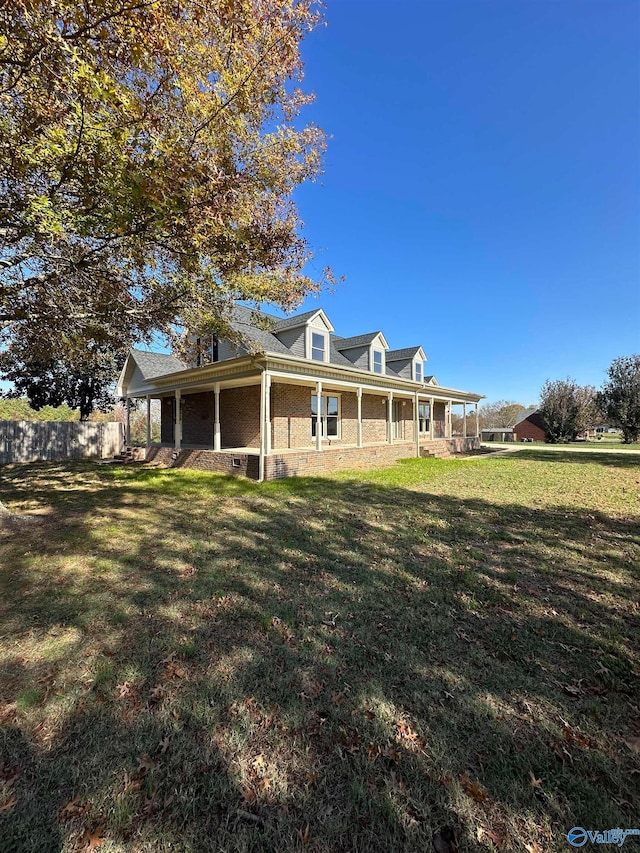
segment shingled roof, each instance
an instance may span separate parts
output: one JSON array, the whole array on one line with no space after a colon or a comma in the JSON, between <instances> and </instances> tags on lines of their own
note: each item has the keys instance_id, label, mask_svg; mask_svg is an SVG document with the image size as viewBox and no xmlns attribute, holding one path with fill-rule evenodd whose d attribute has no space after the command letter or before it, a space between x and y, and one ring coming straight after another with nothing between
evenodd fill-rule
<instances>
[{"instance_id":1,"label":"shingled roof","mask_svg":"<svg viewBox=\"0 0 640 853\"><path fill-rule=\"evenodd\" d=\"M421 347L419 346L387 351L385 357L387 362L392 361L407 360L413 358L418 353Z\"/></svg>"},{"instance_id":2,"label":"shingled roof","mask_svg":"<svg viewBox=\"0 0 640 853\"><path fill-rule=\"evenodd\" d=\"M372 332L346 338L338 336L333 336L333 341L337 350L342 351L348 349L366 346L372 343L372 341L382 333L379 331Z\"/></svg>"},{"instance_id":3,"label":"shingled roof","mask_svg":"<svg viewBox=\"0 0 640 853\"><path fill-rule=\"evenodd\" d=\"M132 354L139 369L142 374L144 379L149 379L164 375L181 371L186 369L188 366L174 355L133 349Z\"/></svg>"}]
</instances>

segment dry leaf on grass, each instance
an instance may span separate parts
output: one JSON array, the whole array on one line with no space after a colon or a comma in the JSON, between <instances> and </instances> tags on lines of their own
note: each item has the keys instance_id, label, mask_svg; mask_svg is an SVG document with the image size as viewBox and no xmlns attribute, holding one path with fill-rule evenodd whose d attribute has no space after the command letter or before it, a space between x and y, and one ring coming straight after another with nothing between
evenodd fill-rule
<instances>
[{"instance_id":1,"label":"dry leaf on grass","mask_svg":"<svg viewBox=\"0 0 640 853\"><path fill-rule=\"evenodd\" d=\"M0 812L7 812L11 810L15 806L17 799L14 794L7 799L3 802L0 802Z\"/></svg>"},{"instance_id":2,"label":"dry leaf on grass","mask_svg":"<svg viewBox=\"0 0 640 853\"><path fill-rule=\"evenodd\" d=\"M537 779L533 771L529 771L530 781L531 787L541 789L542 785L542 779Z\"/></svg>"},{"instance_id":3,"label":"dry leaf on grass","mask_svg":"<svg viewBox=\"0 0 640 853\"><path fill-rule=\"evenodd\" d=\"M78 853L87 853L98 848L104 843L105 839L103 832L104 830L104 825L99 825L94 831L86 830L82 838L78 849Z\"/></svg>"},{"instance_id":4,"label":"dry leaf on grass","mask_svg":"<svg viewBox=\"0 0 640 853\"><path fill-rule=\"evenodd\" d=\"M622 739L630 750L635 753L640 753L640 737L634 736L629 736Z\"/></svg>"},{"instance_id":5,"label":"dry leaf on grass","mask_svg":"<svg viewBox=\"0 0 640 853\"><path fill-rule=\"evenodd\" d=\"M460 778L460 783L466 794L479 803L485 802L488 798L488 790L478 781L472 781L467 773L464 773Z\"/></svg>"},{"instance_id":6,"label":"dry leaf on grass","mask_svg":"<svg viewBox=\"0 0 640 853\"><path fill-rule=\"evenodd\" d=\"M308 844L310 837L310 828L308 822L304 828L305 829L299 828L297 831L297 835L302 844Z\"/></svg>"}]
</instances>

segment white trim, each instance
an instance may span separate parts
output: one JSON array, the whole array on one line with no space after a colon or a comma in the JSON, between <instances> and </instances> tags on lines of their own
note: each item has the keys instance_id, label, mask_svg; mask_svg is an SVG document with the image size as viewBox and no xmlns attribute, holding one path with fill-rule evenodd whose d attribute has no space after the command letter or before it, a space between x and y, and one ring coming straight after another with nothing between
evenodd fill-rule
<instances>
[{"instance_id":1,"label":"white trim","mask_svg":"<svg viewBox=\"0 0 640 853\"><path fill-rule=\"evenodd\" d=\"M322 382L318 381L316 384L316 395L317 399L316 412L316 449L318 452L322 451L321 405L322 389Z\"/></svg>"},{"instance_id":2,"label":"white trim","mask_svg":"<svg viewBox=\"0 0 640 853\"><path fill-rule=\"evenodd\" d=\"M151 443L151 398L148 394L146 397L146 444L148 447Z\"/></svg>"},{"instance_id":3,"label":"white trim","mask_svg":"<svg viewBox=\"0 0 640 853\"><path fill-rule=\"evenodd\" d=\"M357 429L357 446L361 449L363 446L363 434L362 411L362 387L358 385L357 392L357 422L358 420Z\"/></svg>"},{"instance_id":4,"label":"white trim","mask_svg":"<svg viewBox=\"0 0 640 853\"><path fill-rule=\"evenodd\" d=\"M264 370L261 375L260 388L259 423L259 429L260 433L259 440L259 472L258 481L263 483L265 470L265 439L264 420L265 400L266 378L266 373Z\"/></svg>"},{"instance_id":5,"label":"white trim","mask_svg":"<svg viewBox=\"0 0 640 853\"><path fill-rule=\"evenodd\" d=\"M271 384L271 375L266 371L265 403L265 452L268 457L271 453Z\"/></svg>"},{"instance_id":6,"label":"white trim","mask_svg":"<svg viewBox=\"0 0 640 853\"><path fill-rule=\"evenodd\" d=\"M322 434L322 442L342 441L342 392L331 389L322 388L320 397L325 399L331 397L336 398L338 403L337 424L337 434L331 436L326 433ZM320 423L320 432L322 433L322 422L328 418L328 406L325 404L326 411L323 419L322 414L322 401L319 406L317 404L316 421L316 438L318 430L318 415L320 415L319 419ZM311 397L318 396L311 388L312 392L310 396L310 413L311 411ZM313 441L313 434L311 438Z\"/></svg>"},{"instance_id":7,"label":"white trim","mask_svg":"<svg viewBox=\"0 0 640 853\"><path fill-rule=\"evenodd\" d=\"M371 345L369 352L369 366L370 372L377 376L386 376L386 364L385 351ZM377 352L381 357L381 368L380 372L375 370L375 363L374 356Z\"/></svg>"},{"instance_id":8,"label":"white trim","mask_svg":"<svg viewBox=\"0 0 640 853\"><path fill-rule=\"evenodd\" d=\"M219 452L221 449L221 436L220 413L220 383L214 383L214 450Z\"/></svg>"},{"instance_id":9,"label":"white trim","mask_svg":"<svg viewBox=\"0 0 640 853\"><path fill-rule=\"evenodd\" d=\"M388 393L387 402L387 441L389 444L393 444L393 391L390 390Z\"/></svg>"},{"instance_id":10,"label":"white trim","mask_svg":"<svg viewBox=\"0 0 640 853\"><path fill-rule=\"evenodd\" d=\"M175 402L175 412L174 435L174 449L179 451L181 450L182 434L182 418L181 395L181 389L176 389L174 394Z\"/></svg>"}]
</instances>

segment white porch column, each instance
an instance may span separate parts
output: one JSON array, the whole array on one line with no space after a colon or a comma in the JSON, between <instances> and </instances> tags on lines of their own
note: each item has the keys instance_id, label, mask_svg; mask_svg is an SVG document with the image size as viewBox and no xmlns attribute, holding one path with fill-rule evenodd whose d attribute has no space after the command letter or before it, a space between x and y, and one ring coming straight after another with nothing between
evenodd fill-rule
<instances>
[{"instance_id":1,"label":"white porch column","mask_svg":"<svg viewBox=\"0 0 640 853\"><path fill-rule=\"evenodd\" d=\"M316 451L322 451L322 421L321 417L322 403L322 382L318 381L316 384L316 396L317 400L316 413Z\"/></svg>"},{"instance_id":2,"label":"white porch column","mask_svg":"<svg viewBox=\"0 0 640 853\"><path fill-rule=\"evenodd\" d=\"M214 387L214 435L213 437L214 451L221 451L221 439L220 416L220 384L215 382Z\"/></svg>"},{"instance_id":3,"label":"white porch column","mask_svg":"<svg viewBox=\"0 0 640 853\"><path fill-rule=\"evenodd\" d=\"M271 420L270 416L271 408L271 375L266 372L265 385L265 454L270 456L272 443L271 434Z\"/></svg>"},{"instance_id":4,"label":"white porch column","mask_svg":"<svg viewBox=\"0 0 640 853\"><path fill-rule=\"evenodd\" d=\"M449 399L448 403L447 416L447 426L448 438L452 438L452 409L453 401Z\"/></svg>"},{"instance_id":5,"label":"white porch column","mask_svg":"<svg viewBox=\"0 0 640 853\"><path fill-rule=\"evenodd\" d=\"M151 399L148 394L146 397L146 444L148 447L151 443Z\"/></svg>"},{"instance_id":6,"label":"white porch column","mask_svg":"<svg viewBox=\"0 0 640 853\"><path fill-rule=\"evenodd\" d=\"M463 437L466 438L467 436L467 422L466 407L466 403L467 402L463 403Z\"/></svg>"},{"instance_id":7,"label":"white porch column","mask_svg":"<svg viewBox=\"0 0 640 853\"><path fill-rule=\"evenodd\" d=\"M388 443L391 444L393 443L393 391L388 391L387 416L387 423Z\"/></svg>"},{"instance_id":8,"label":"white porch column","mask_svg":"<svg viewBox=\"0 0 640 853\"><path fill-rule=\"evenodd\" d=\"M363 446L363 436L362 413L362 387L358 385L357 392L357 447L362 448Z\"/></svg>"},{"instance_id":9,"label":"white porch column","mask_svg":"<svg viewBox=\"0 0 640 853\"><path fill-rule=\"evenodd\" d=\"M127 395L126 400L126 421L125 434L126 444L130 446L131 440L131 435L130 412L130 399Z\"/></svg>"},{"instance_id":10,"label":"white porch column","mask_svg":"<svg viewBox=\"0 0 640 853\"><path fill-rule=\"evenodd\" d=\"M429 440L433 441L434 437L434 401L435 403L433 396L430 399L430 410L429 433Z\"/></svg>"},{"instance_id":11,"label":"white porch column","mask_svg":"<svg viewBox=\"0 0 640 853\"><path fill-rule=\"evenodd\" d=\"M414 398L414 436L416 447L416 456L419 457L420 455L420 445L419 422L419 396L417 391Z\"/></svg>"},{"instance_id":12,"label":"white porch column","mask_svg":"<svg viewBox=\"0 0 640 853\"><path fill-rule=\"evenodd\" d=\"M478 403L477 401L475 404L475 416L476 434L476 438L480 438L479 420Z\"/></svg>"},{"instance_id":13,"label":"white porch column","mask_svg":"<svg viewBox=\"0 0 640 853\"><path fill-rule=\"evenodd\" d=\"M174 446L176 450L181 450L182 432L182 419L181 396L181 390L175 390L175 418L174 441Z\"/></svg>"},{"instance_id":14,"label":"white porch column","mask_svg":"<svg viewBox=\"0 0 640 853\"><path fill-rule=\"evenodd\" d=\"M260 447L258 459L258 482L261 483L264 479L264 408L265 392L267 385L266 376L264 370L260 376Z\"/></svg>"}]
</instances>

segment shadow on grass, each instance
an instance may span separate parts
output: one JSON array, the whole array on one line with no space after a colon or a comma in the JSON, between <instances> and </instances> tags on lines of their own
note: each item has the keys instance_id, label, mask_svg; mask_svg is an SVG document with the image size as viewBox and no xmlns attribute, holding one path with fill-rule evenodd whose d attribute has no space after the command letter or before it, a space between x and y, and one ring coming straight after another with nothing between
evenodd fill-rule
<instances>
[{"instance_id":1,"label":"shadow on grass","mask_svg":"<svg viewBox=\"0 0 640 853\"><path fill-rule=\"evenodd\" d=\"M0 836L15 850L61 851L98 826L128 849L145 842L155 850L429 850L434 831L446 824L458 829L461 850L492 849L484 827L509 845L534 840L546 850L565 849L564 833L571 825L632 826L638 802L629 791L631 762L619 737L631 729L637 696L637 605L640 534L636 522L561 506L538 510L349 481L294 479L260 486L238 479L163 470L46 466L5 473L4 499L52 507L46 538L29 531L4 546L5 569L1 579L4 645L0 676L7 729L0 742L0 761L6 775L17 769L16 805L0 817ZM60 811L78 797L77 811Z\"/></svg>"},{"instance_id":2,"label":"shadow on grass","mask_svg":"<svg viewBox=\"0 0 640 853\"><path fill-rule=\"evenodd\" d=\"M609 452L599 449L592 451L568 450L564 451L555 449L559 445L553 445L551 450L521 447L517 447L517 456L530 461L584 463L620 468L640 469L640 453L632 451Z\"/></svg>"}]
</instances>

